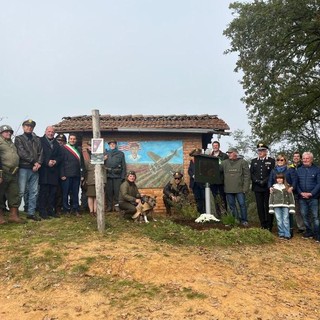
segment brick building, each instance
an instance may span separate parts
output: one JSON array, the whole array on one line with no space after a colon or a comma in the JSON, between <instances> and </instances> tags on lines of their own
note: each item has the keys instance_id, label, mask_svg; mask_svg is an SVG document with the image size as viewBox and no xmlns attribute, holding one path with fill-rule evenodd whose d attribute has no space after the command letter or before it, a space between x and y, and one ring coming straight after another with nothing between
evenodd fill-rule
<instances>
[{"instance_id":1,"label":"brick building","mask_svg":"<svg viewBox=\"0 0 320 320\"><path fill-rule=\"evenodd\" d=\"M157 196L157 203L156 212L161 212L165 211L162 199L162 190L164 185L171 177L173 171L183 171L186 182L190 182L187 172L190 160L189 153L195 148L199 148L206 149L207 145L211 140L214 135L229 135L229 126L215 115L162 115L158 116L148 115L125 115L121 116L105 115L100 115L100 124L101 138L104 138L106 148L107 142L111 139L117 140L119 149L125 152L128 169L137 171L137 184L142 193ZM85 146L92 137L92 116L84 116L64 117L60 123L54 125L57 133L76 133L80 144Z\"/></svg>"}]
</instances>

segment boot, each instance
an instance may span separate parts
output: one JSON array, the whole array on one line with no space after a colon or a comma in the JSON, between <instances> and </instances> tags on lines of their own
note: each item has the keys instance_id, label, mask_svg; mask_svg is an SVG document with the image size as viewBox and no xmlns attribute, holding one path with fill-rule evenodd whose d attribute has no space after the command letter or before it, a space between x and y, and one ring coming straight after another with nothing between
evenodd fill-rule
<instances>
[{"instance_id":1,"label":"boot","mask_svg":"<svg viewBox=\"0 0 320 320\"><path fill-rule=\"evenodd\" d=\"M13 208L15 207L11 208L10 207L10 212L8 220L8 222L17 223L26 223L26 221L19 218L18 213L18 208Z\"/></svg>"},{"instance_id":2,"label":"boot","mask_svg":"<svg viewBox=\"0 0 320 320\"><path fill-rule=\"evenodd\" d=\"M5 224L7 223L4 218L4 213L2 209L0 209L0 225Z\"/></svg>"}]
</instances>

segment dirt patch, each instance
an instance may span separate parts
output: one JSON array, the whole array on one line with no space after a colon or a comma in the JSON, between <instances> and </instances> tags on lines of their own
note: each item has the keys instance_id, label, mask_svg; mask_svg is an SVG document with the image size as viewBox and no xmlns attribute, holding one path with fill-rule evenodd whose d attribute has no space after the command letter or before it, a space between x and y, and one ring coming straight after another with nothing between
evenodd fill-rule
<instances>
[{"instance_id":1,"label":"dirt patch","mask_svg":"<svg viewBox=\"0 0 320 320\"><path fill-rule=\"evenodd\" d=\"M201 248L178 247L153 242L145 238L136 239L130 234L124 234L121 239L112 239L108 236L99 240L95 239L82 245L70 243L64 247L68 260L61 267L67 274L72 272L74 266L90 258L93 262L88 270L78 276L74 282L66 278L57 280L54 272L40 273L37 268L32 270L33 276L28 280L12 281L7 275L8 270L2 270L0 286L0 320L33 319L51 320L56 319L209 319L253 319L257 320L292 319L320 319L319 284L320 269L319 258L319 243L296 236L290 241L277 240L271 245L205 249ZM88 279L92 281L109 275L110 282L102 289L95 281L88 289ZM122 285L118 290L114 290L116 282L120 280ZM135 293L130 295L130 286L137 286ZM43 250L43 245L34 246L35 251ZM0 261L10 260L2 253ZM216 227L221 224L212 224Z\"/></svg>"},{"instance_id":2,"label":"dirt patch","mask_svg":"<svg viewBox=\"0 0 320 320\"><path fill-rule=\"evenodd\" d=\"M233 226L228 225L224 225L221 221L219 222L207 221L209 222L199 223L195 222L195 219L188 219L174 218L173 221L174 222L181 225L190 227L194 230L200 230L198 231L205 230L216 229L225 231L229 231L233 229ZM237 227L243 229L253 228L257 228L261 227L259 225L254 223L250 223L250 225L246 226L241 225L243 224L238 224Z\"/></svg>"}]
</instances>

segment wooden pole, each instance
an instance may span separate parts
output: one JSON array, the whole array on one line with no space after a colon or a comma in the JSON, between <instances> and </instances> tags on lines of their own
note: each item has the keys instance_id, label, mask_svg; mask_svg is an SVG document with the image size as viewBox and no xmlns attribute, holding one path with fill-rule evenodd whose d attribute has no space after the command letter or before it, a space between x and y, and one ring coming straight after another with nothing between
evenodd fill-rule
<instances>
[{"instance_id":1,"label":"wooden pole","mask_svg":"<svg viewBox=\"0 0 320 320\"><path fill-rule=\"evenodd\" d=\"M100 164L95 164L95 186L96 190L97 210L97 226L99 232L104 233L105 229L105 205L104 184L105 170L104 165ZM99 110L92 110L93 138L101 138L100 127L100 119Z\"/></svg>"}]
</instances>

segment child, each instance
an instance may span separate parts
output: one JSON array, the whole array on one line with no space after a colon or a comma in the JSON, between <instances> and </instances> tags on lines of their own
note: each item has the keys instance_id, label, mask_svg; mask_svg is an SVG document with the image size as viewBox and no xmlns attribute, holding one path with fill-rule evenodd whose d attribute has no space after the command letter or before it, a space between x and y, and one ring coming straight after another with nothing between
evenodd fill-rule
<instances>
[{"instance_id":1,"label":"child","mask_svg":"<svg viewBox=\"0 0 320 320\"><path fill-rule=\"evenodd\" d=\"M292 192L292 188L286 183L285 174L283 173L277 173L275 178L276 182L272 187L269 200L269 214L275 214L277 222L278 228L278 233L280 238L288 240L290 239L290 229L289 214L295 214L295 204L294 197Z\"/></svg>"}]
</instances>

